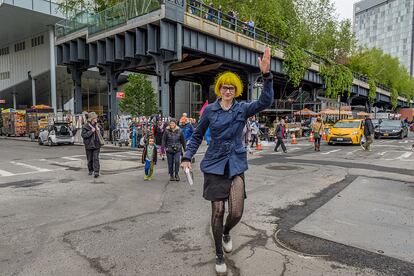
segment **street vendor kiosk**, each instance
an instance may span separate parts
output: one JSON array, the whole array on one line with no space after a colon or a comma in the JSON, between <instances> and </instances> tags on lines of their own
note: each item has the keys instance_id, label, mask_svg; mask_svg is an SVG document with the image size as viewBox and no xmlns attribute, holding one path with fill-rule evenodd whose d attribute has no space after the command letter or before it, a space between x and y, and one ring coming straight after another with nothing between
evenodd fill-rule
<instances>
[{"instance_id":1,"label":"street vendor kiosk","mask_svg":"<svg viewBox=\"0 0 414 276\"><path fill-rule=\"evenodd\" d=\"M2 132L4 135L11 136L24 136L26 133L26 122L25 118L26 112L23 110L17 110L10 108L2 111L1 113L3 121L3 125Z\"/></svg>"},{"instance_id":2,"label":"street vendor kiosk","mask_svg":"<svg viewBox=\"0 0 414 276\"><path fill-rule=\"evenodd\" d=\"M39 135L40 130L48 126L49 118L50 117L54 116L54 112L53 108L50 107L45 105L35 105L37 106L33 106L29 109L27 109L26 115L27 121L27 132L28 136L36 139Z\"/></svg>"}]
</instances>

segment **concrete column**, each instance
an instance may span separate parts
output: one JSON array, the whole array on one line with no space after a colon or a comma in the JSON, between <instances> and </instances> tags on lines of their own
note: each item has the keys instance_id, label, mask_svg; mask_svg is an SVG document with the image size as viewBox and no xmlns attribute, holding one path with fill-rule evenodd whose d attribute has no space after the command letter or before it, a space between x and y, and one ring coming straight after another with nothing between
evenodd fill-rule
<instances>
[{"instance_id":1,"label":"concrete column","mask_svg":"<svg viewBox=\"0 0 414 276\"><path fill-rule=\"evenodd\" d=\"M13 98L13 108L16 109L17 109L17 105L16 92L15 87L13 87L13 94L12 92Z\"/></svg>"},{"instance_id":2,"label":"concrete column","mask_svg":"<svg viewBox=\"0 0 414 276\"><path fill-rule=\"evenodd\" d=\"M36 80L33 78L31 78L32 92L32 104L33 106L36 105L36 87L35 89L36 84Z\"/></svg>"},{"instance_id":3,"label":"concrete column","mask_svg":"<svg viewBox=\"0 0 414 276\"><path fill-rule=\"evenodd\" d=\"M51 101L52 107L54 110L55 115L57 111L56 85L56 69L55 48L55 41L54 28L50 26L49 35L49 45L50 65L50 81Z\"/></svg>"},{"instance_id":4,"label":"concrete column","mask_svg":"<svg viewBox=\"0 0 414 276\"><path fill-rule=\"evenodd\" d=\"M74 114L78 114L82 113L83 109L82 100L81 81L82 72L79 68L73 67L71 71L74 89L73 87L74 110Z\"/></svg>"},{"instance_id":5,"label":"concrete column","mask_svg":"<svg viewBox=\"0 0 414 276\"><path fill-rule=\"evenodd\" d=\"M112 141L113 137L112 136L112 131L115 129L116 125L116 117L118 114L118 104L116 96L117 88L117 78L119 74L113 72L109 67L106 71L107 84L108 94L108 114L109 130L110 140Z\"/></svg>"},{"instance_id":6,"label":"concrete column","mask_svg":"<svg viewBox=\"0 0 414 276\"><path fill-rule=\"evenodd\" d=\"M170 112L170 88L169 81L166 76L167 72L169 75L169 71L165 68L167 66L163 64L161 67L162 67L160 76L158 77L159 83L159 88L161 96L161 106L162 116L167 117L171 115Z\"/></svg>"}]
</instances>

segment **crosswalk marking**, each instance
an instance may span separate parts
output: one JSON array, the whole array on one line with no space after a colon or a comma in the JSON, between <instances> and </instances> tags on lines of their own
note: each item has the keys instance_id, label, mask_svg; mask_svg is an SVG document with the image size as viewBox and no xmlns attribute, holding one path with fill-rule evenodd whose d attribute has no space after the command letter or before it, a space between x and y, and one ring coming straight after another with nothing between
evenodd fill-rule
<instances>
[{"instance_id":1,"label":"crosswalk marking","mask_svg":"<svg viewBox=\"0 0 414 276\"><path fill-rule=\"evenodd\" d=\"M13 176L14 174L7 171L1 170L0 171L0 176Z\"/></svg>"},{"instance_id":2,"label":"crosswalk marking","mask_svg":"<svg viewBox=\"0 0 414 276\"><path fill-rule=\"evenodd\" d=\"M47 172L51 170L43 168L42 168L35 166L19 162L11 161L10 163L14 164L15 165L24 167L40 172Z\"/></svg>"},{"instance_id":3,"label":"crosswalk marking","mask_svg":"<svg viewBox=\"0 0 414 276\"><path fill-rule=\"evenodd\" d=\"M83 159L72 157L60 157L63 159L73 161L78 161Z\"/></svg>"},{"instance_id":4,"label":"crosswalk marking","mask_svg":"<svg viewBox=\"0 0 414 276\"><path fill-rule=\"evenodd\" d=\"M404 153L400 156L397 158L401 160L404 159L409 158L413 153L414 152L406 152Z\"/></svg>"},{"instance_id":5,"label":"crosswalk marking","mask_svg":"<svg viewBox=\"0 0 414 276\"><path fill-rule=\"evenodd\" d=\"M347 152L347 155L349 155L353 154L358 151L361 151L361 149L357 149L349 152Z\"/></svg>"},{"instance_id":6,"label":"crosswalk marking","mask_svg":"<svg viewBox=\"0 0 414 276\"><path fill-rule=\"evenodd\" d=\"M334 149L336 150L332 150L327 152L323 152L320 154L326 155L336 152L343 150L341 149Z\"/></svg>"}]
</instances>

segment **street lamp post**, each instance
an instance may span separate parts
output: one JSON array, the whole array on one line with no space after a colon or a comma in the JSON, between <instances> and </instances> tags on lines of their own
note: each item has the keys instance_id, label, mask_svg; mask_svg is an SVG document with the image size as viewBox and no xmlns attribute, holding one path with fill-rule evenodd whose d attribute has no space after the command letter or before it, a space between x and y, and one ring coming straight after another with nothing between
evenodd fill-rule
<instances>
[{"instance_id":1,"label":"street lamp post","mask_svg":"<svg viewBox=\"0 0 414 276\"><path fill-rule=\"evenodd\" d=\"M293 107L294 99L290 97L289 99L288 97L288 101L291 105L291 116L293 120Z\"/></svg>"},{"instance_id":2,"label":"street lamp post","mask_svg":"<svg viewBox=\"0 0 414 276\"><path fill-rule=\"evenodd\" d=\"M340 115L341 116L340 112L341 114L340 110L341 112L340 107L341 109L340 100L341 102L341 97L339 94L337 99L338 103L338 107L339 115L339 120L341 119Z\"/></svg>"}]
</instances>

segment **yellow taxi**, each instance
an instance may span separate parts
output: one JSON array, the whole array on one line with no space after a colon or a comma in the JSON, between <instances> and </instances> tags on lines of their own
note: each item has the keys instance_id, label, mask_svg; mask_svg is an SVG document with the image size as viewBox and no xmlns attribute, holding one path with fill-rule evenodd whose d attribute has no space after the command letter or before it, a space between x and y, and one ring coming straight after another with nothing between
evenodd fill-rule
<instances>
[{"instance_id":1,"label":"yellow taxi","mask_svg":"<svg viewBox=\"0 0 414 276\"><path fill-rule=\"evenodd\" d=\"M364 124L362 119L343 119L345 120L340 120L333 125L329 130L327 134L327 142L329 145L334 144L357 144L357 145L361 144L361 140L364 134Z\"/></svg>"}]
</instances>

